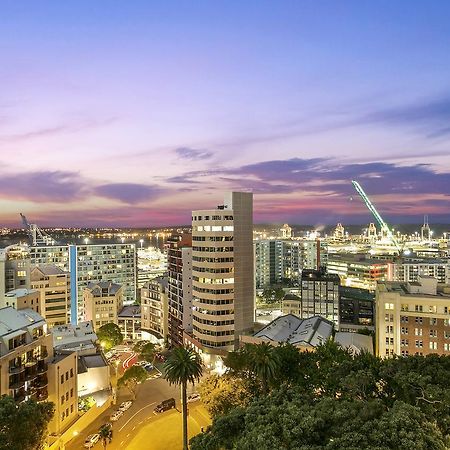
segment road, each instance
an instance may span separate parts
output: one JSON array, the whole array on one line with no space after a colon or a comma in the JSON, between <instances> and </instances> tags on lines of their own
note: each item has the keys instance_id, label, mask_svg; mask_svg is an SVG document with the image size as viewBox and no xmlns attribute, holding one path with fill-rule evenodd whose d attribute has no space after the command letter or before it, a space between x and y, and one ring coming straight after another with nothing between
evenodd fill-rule
<instances>
[{"instance_id":1,"label":"road","mask_svg":"<svg viewBox=\"0 0 450 450\"><path fill-rule=\"evenodd\" d=\"M157 378L143 383L138 388L137 397L132 406L118 421L113 423L113 441L108 445L107 450L131 449L160 450L176 450L181 449L181 430L180 397L179 388L175 386L170 386L164 378ZM66 450L82 450L85 438L90 434L97 432L101 425L109 421L110 414L116 410L122 401L131 399L131 395L123 388L119 393L117 405L112 407L97 419L78 436L70 441L66 446ZM205 427L211 422L200 402L189 404L189 416L190 436L199 433L201 427ZM176 399L178 411L172 410L157 415L153 413L154 406L163 400L172 397ZM92 449L99 450L103 447L99 441Z\"/></svg>"}]
</instances>

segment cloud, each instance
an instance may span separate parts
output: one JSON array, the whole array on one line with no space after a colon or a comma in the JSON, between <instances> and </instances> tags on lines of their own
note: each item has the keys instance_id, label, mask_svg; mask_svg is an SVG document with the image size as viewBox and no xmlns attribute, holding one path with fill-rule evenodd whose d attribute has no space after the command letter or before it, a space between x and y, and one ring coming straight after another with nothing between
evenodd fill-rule
<instances>
[{"instance_id":1,"label":"cloud","mask_svg":"<svg viewBox=\"0 0 450 450\"><path fill-rule=\"evenodd\" d=\"M80 177L78 173L65 171L38 171L12 175L4 174L0 177L0 196L4 198L26 199L38 202L72 202L85 196L87 192L84 180Z\"/></svg>"},{"instance_id":2,"label":"cloud","mask_svg":"<svg viewBox=\"0 0 450 450\"><path fill-rule=\"evenodd\" d=\"M93 191L96 195L107 198L121 201L121 202L129 204L135 204L155 199L157 197L164 191L159 186L131 183L110 183L95 187Z\"/></svg>"},{"instance_id":3,"label":"cloud","mask_svg":"<svg viewBox=\"0 0 450 450\"><path fill-rule=\"evenodd\" d=\"M175 152L179 158L191 160L199 160L208 159L212 157L213 156L213 152L205 150L191 149L193 148L185 147L182 147L175 149Z\"/></svg>"}]
</instances>

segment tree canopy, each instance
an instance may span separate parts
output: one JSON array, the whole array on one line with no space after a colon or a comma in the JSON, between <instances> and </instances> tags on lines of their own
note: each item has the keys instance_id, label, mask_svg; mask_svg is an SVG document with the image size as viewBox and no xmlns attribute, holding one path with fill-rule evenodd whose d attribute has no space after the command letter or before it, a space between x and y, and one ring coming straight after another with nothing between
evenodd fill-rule
<instances>
[{"instance_id":1,"label":"tree canopy","mask_svg":"<svg viewBox=\"0 0 450 450\"><path fill-rule=\"evenodd\" d=\"M213 424L209 429L191 440L192 450L253 449L319 450L394 449L444 449L450 446L450 356L416 356L382 359L367 353L354 355L330 341L310 352L300 352L290 344L271 348L269 359L263 346L250 344L231 354L224 360L230 371L219 381L214 377L201 383L202 400L213 417ZM259 359L259 366L252 361L252 354L265 355ZM240 385L245 394L236 391Z\"/></svg>"},{"instance_id":2,"label":"tree canopy","mask_svg":"<svg viewBox=\"0 0 450 450\"><path fill-rule=\"evenodd\" d=\"M133 365L125 371L122 377L118 379L117 384L119 388L125 387L129 390L132 395L134 400L136 398L137 388L139 384L147 379L148 375L147 371L141 366Z\"/></svg>"},{"instance_id":3,"label":"tree canopy","mask_svg":"<svg viewBox=\"0 0 450 450\"><path fill-rule=\"evenodd\" d=\"M154 357L156 352L156 345L153 343L149 341L139 341L134 345L133 350L134 352L138 353L140 359L144 360L149 361L153 360Z\"/></svg>"},{"instance_id":4,"label":"tree canopy","mask_svg":"<svg viewBox=\"0 0 450 450\"><path fill-rule=\"evenodd\" d=\"M21 403L17 405L12 397L4 396L0 400L0 450L40 450L44 448L45 441L47 433L47 427L54 414L54 405L50 402L37 402L30 400Z\"/></svg>"},{"instance_id":5,"label":"tree canopy","mask_svg":"<svg viewBox=\"0 0 450 450\"><path fill-rule=\"evenodd\" d=\"M96 332L98 339L105 350L106 351L110 350L113 347L122 343L123 341L123 336L120 329L118 325L113 323L109 323L100 327L98 331Z\"/></svg>"}]
</instances>

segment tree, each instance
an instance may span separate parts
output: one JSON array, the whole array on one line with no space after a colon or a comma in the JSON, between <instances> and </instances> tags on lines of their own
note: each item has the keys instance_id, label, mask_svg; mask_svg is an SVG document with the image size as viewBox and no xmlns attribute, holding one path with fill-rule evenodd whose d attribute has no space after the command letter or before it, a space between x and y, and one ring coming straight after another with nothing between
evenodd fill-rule
<instances>
[{"instance_id":1,"label":"tree","mask_svg":"<svg viewBox=\"0 0 450 450\"><path fill-rule=\"evenodd\" d=\"M193 384L197 381L199 381L203 370L203 364L200 355L190 348L180 347L176 347L164 364L164 370L165 378L168 380L169 384L178 384L181 388L182 410L183 432L183 450L188 450L187 410L187 383L190 382Z\"/></svg>"},{"instance_id":2,"label":"tree","mask_svg":"<svg viewBox=\"0 0 450 450\"><path fill-rule=\"evenodd\" d=\"M105 351L109 351L113 346L120 345L123 341L123 336L120 329L118 325L113 323L108 323L99 328L100 329L96 332L98 339Z\"/></svg>"},{"instance_id":3,"label":"tree","mask_svg":"<svg viewBox=\"0 0 450 450\"><path fill-rule=\"evenodd\" d=\"M139 354L140 359L148 361L153 360L156 352L156 345L153 343L149 341L139 341L134 345L133 350L135 352Z\"/></svg>"},{"instance_id":4,"label":"tree","mask_svg":"<svg viewBox=\"0 0 450 450\"><path fill-rule=\"evenodd\" d=\"M251 345L246 347L245 350L248 357L248 364L251 371L258 377L261 382L263 393L267 393L269 383L272 383L278 370L280 361L274 347L268 343L264 342L257 345Z\"/></svg>"},{"instance_id":5,"label":"tree","mask_svg":"<svg viewBox=\"0 0 450 450\"><path fill-rule=\"evenodd\" d=\"M133 397L133 399L136 399L137 389L139 384L147 379L148 375L147 371L143 367L134 365L127 369L121 378L119 378L117 384L119 388L125 387L129 390Z\"/></svg>"},{"instance_id":6,"label":"tree","mask_svg":"<svg viewBox=\"0 0 450 450\"><path fill-rule=\"evenodd\" d=\"M222 376L213 375L201 381L198 387L198 391L201 397L202 403L213 418L226 414L232 409L241 406L248 406L254 395L255 390L254 385L251 380L244 378L232 376L229 373Z\"/></svg>"},{"instance_id":7,"label":"tree","mask_svg":"<svg viewBox=\"0 0 450 450\"><path fill-rule=\"evenodd\" d=\"M33 400L26 401L17 405L12 397L4 396L0 400L0 450L40 450L44 448L45 441L47 433L47 427L54 414L54 405L50 402L42 402L38 403Z\"/></svg>"},{"instance_id":8,"label":"tree","mask_svg":"<svg viewBox=\"0 0 450 450\"><path fill-rule=\"evenodd\" d=\"M111 427L109 424L105 424L100 428L99 433L103 446L104 449L106 449L108 442L109 444L112 440L112 436L113 432Z\"/></svg>"}]
</instances>

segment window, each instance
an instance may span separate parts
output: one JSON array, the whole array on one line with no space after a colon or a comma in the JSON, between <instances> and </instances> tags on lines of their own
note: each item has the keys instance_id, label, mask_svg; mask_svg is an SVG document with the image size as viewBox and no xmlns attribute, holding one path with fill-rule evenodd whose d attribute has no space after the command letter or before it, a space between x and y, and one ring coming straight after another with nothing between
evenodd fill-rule
<instances>
[{"instance_id":1,"label":"window","mask_svg":"<svg viewBox=\"0 0 450 450\"><path fill-rule=\"evenodd\" d=\"M409 305L407 304L401 304L401 311L409 311Z\"/></svg>"},{"instance_id":2,"label":"window","mask_svg":"<svg viewBox=\"0 0 450 450\"><path fill-rule=\"evenodd\" d=\"M401 339L401 345L402 347L410 345L409 344L409 343L408 339Z\"/></svg>"},{"instance_id":3,"label":"window","mask_svg":"<svg viewBox=\"0 0 450 450\"><path fill-rule=\"evenodd\" d=\"M422 329L420 328L415 328L415 336L422 336Z\"/></svg>"},{"instance_id":4,"label":"window","mask_svg":"<svg viewBox=\"0 0 450 450\"><path fill-rule=\"evenodd\" d=\"M429 306L429 312L432 313L436 313L437 311L437 306L433 305L434 306Z\"/></svg>"},{"instance_id":5,"label":"window","mask_svg":"<svg viewBox=\"0 0 450 450\"><path fill-rule=\"evenodd\" d=\"M65 398L63 394L61 397L61 405L64 404L64 403Z\"/></svg>"},{"instance_id":6,"label":"window","mask_svg":"<svg viewBox=\"0 0 450 450\"><path fill-rule=\"evenodd\" d=\"M402 356L408 356L409 354L408 350L402 350L401 353Z\"/></svg>"},{"instance_id":7,"label":"window","mask_svg":"<svg viewBox=\"0 0 450 450\"><path fill-rule=\"evenodd\" d=\"M430 337L437 337L437 330L434 330L430 329L429 332Z\"/></svg>"},{"instance_id":8,"label":"window","mask_svg":"<svg viewBox=\"0 0 450 450\"><path fill-rule=\"evenodd\" d=\"M433 350L437 350L437 342L430 341L429 344L430 349Z\"/></svg>"},{"instance_id":9,"label":"window","mask_svg":"<svg viewBox=\"0 0 450 450\"><path fill-rule=\"evenodd\" d=\"M408 317L406 316L401 316L401 322L404 323L408 323Z\"/></svg>"},{"instance_id":10,"label":"window","mask_svg":"<svg viewBox=\"0 0 450 450\"><path fill-rule=\"evenodd\" d=\"M408 328L409 327L402 327L401 330L401 334L407 334L409 333Z\"/></svg>"},{"instance_id":11,"label":"window","mask_svg":"<svg viewBox=\"0 0 450 450\"><path fill-rule=\"evenodd\" d=\"M394 308L394 304L392 303L385 303L385 309L388 310L393 310Z\"/></svg>"},{"instance_id":12,"label":"window","mask_svg":"<svg viewBox=\"0 0 450 450\"><path fill-rule=\"evenodd\" d=\"M415 343L415 347L418 348L423 348L423 341L421 340L416 340Z\"/></svg>"},{"instance_id":13,"label":"window","mask_svg":"<svg viewBox=\"0 0 450 450\"><path fill-rule=\"evenodd\" d=\"M446 331L444 333L444 338L446 339L450 339L450 332Z\"/></svg>"},{"instance_id":14,"label":"window","mask_svg":"<svg viewBox=\"0 0 450 450\"><path fill-rule=\"evenodd\" d=\"M435 318L430 318L430 325L436 325L437 323L437 319Z\"/></svg>"},{"instance_id":15,"label":"window","mask_svg":"<svg viewBox=\"0 0 450 450\"><path fill-rule=\"evenodd\" d=\"M70 377L73 378L74 374L73 368L71 368L70 371Z\"/></svg>"},{"instance_id":16,"label":"window","mask_svg":"<svg viewBox=\"0 0 450 450\"><path fill-rule=\"evenodd\" d=\"M65 374L65 379L67 382L69 378L69 374L68 370Z\"/></svg>"},{"instance_id":17,"label":"window","mask_svg":"<svg viewBox=\"0 0 450 450\"><path fill-rule=\"evenodd\" d=\"M386 333L391 334L395 331L393 331L393 326L387 326L386 329Z\"/></svg>"},{"instance_id":18,"label":"window","mask_svg":"<svg viewBox=\"0 0 450 450\"><path fill-rule=\"evenodd\" d=\"M72 387L70 391L70 396L72 399L74 391Z\"/></svg>"},{"instance_id":19,"label":"window","mask_svg":"<svg viewBox=\"0 0 450 450\"><path fill-rule=\"evenodd\" d=\"M450 320L448 319L444 319L444 326L449 326L450 324Z\"/></svg>"},{"instance_id":20,"label":"window","mask_svg":"<svg viewBox=\"0 0 450 450\"><path fill-rule=\"evenodd\" d=\"M415 305L415 311L418 312L423 312L423 305Z\"/></svg>"},{"instance_id":21,"label":"window","mask_svg":"<svg viewBox=\"0 0 450 450\"><path fill-rule=\"evenodd\" d=\"M60 382L62 385L64 382L64 374L62 374L60 378L61 381Z\"/></svg>"},{"instance_id":22,"label":"window","mask_svg":"<svg viewBox=\"0 0 450 450\"><path fill-rule=\"evenodd\" d=\"M388 322L392 322L394 321L394 317L393 314L385 314L385 321Z\"/></svg>"},{"instance_id":23,"label":"window","mask_svg":"<svg viewBox=\"0 0 450 450\"><path fill-rule=\"evenodd\" d=\"M415 317L415 323L418 324L422 324L423 322L423 318L421 317Z\"/></svg>"},{"instance_id":24,"label":"window","mask_svg":"<svg viewBox=\"0 0 450 450\"><path fill-rule=\"evenodd\" d=\"M444 343L444 350L446 351L450 351L450 344L448 343Z\"/></svg>"}]
</instances>

